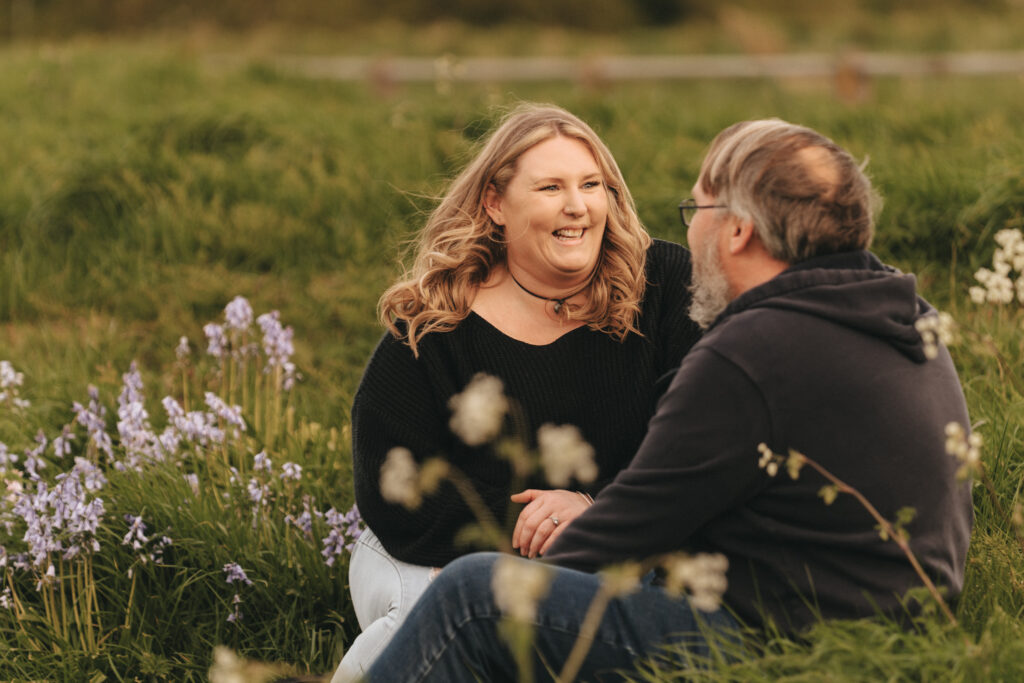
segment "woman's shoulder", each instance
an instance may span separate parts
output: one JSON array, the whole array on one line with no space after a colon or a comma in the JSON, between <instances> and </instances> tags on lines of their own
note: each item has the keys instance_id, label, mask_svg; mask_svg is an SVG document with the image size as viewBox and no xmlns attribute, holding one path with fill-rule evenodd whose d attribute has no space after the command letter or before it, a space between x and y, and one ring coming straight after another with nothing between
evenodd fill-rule
<instances>
[{"instance_id":1,"label":"woman's shoulder","mask_svg":"<svg viewBox=\"0 0 1024 683\"><path fill-rule=\"evenodd\" d=\"M654 238L647 252L647 259L649 267L653 266L662 268L683 267L689 268L691 259L690 251L681 244L658 238Z\"/></svg>"},{"instance_id":2,"label":"woman's shoulder","mask_svg":"<svg viewBox=\"0 0 1024 683\"><path fill-rule=\"evenodd\" d=\"M649 284L662 285L660 284L688 286L691 274L691 252L685 247L676 243L660 239L654 239L647 252L646 271L646 277Z\"/></svg>"}]
</instances>

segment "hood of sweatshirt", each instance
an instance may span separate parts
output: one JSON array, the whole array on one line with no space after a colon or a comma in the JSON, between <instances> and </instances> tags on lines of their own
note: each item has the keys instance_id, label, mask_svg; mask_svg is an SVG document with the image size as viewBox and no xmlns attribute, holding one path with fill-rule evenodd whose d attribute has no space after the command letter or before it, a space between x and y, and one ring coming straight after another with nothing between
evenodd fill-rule
<instances>
[{"instance_id":1,"label":"hood of sweatshirt","mask_svg":"<svg viewBox=\"0 0 1024 683\"><path fill-rule=\"evenodd\" d=\"M771 308L795 311L819 317L885 340L915 362L925 363L924 345L920 334L915 327L915 321L923 316L934 314L934 309L916 293L916 278L884 264L869 251L855 251L817 257L794 265L767 282L746 292L732 301L712 325L711 330L731 316L743 311L758 308Z\"/></svg>"}]
</instances>

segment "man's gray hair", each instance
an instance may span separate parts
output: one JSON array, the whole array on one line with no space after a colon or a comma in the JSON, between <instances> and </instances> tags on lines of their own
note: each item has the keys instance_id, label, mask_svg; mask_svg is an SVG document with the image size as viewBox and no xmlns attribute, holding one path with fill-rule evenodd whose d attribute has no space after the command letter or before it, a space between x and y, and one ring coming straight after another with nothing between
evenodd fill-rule
<instances>
[{"instance_id":1,"label":"man's gray hair","mask_svg":"<svg viewBox=\"0 0 1024 683\"><path fill-rule=\"evenodd\" d=\"M791 264L820 255L869 248L873 235L875 214L881 203L862 167L852 156L829 139L813 130L777 119L739 122L722 131L713 141L701 167L699 184L701 189L739 218L752 221L759 238L773 257Z\"/></svg>"}]
</instances>

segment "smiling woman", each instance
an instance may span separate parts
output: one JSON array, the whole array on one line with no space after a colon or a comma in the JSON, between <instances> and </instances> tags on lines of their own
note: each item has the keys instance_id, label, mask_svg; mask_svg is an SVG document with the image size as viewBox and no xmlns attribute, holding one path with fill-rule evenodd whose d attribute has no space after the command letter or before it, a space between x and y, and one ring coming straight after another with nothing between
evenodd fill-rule
<instances>
[{"instance_id":1,"label":"smiling woman","mask_svg":"<svg viewBox=\"0 0 1024 683\"><path fill-rule=\"evenodd\" d=\"M488 187L484 202L487 213L495 225L503 229L506 254L505 262L495 266L478 290L471 309L506 334L521 341L537 344L550 343L567 332L585 324L583 320L563 320L559 314L567 302L586 300L586 288L598 268L608 211L608 196L600 168L588 147L576 139L556 136L537 144L519 157L516 174L501 195L493 185Z\"/></svg>"},{"instance_id":2,"label":"smiling woman","mask_svg":"<svg viewBox=\"0 0 1024 683\"><path fill-rule=\"evenodd\" d=\"M381 322L388 328L368 364L352 408L354 486L359 508L368 526L353 552L349 574L353 602L363 633L353 642L333 681L357 680L381 651L439 568L474 548L458 540L459 532L477 520L455 488L446 483L412 510L387 501L380 488L381 467L397 448L419 463L440 455L466 476L494 519L507 522L507 546L535 558L588 506L592 497L630 462L665 383L658 381L675 369L700 332L688 317L690 254L679 245L651 240L641 224L625 182L611 153L586 123L557 106L524 105L509 115L489 137L474 160L458 176L421 231L414 267L380 298ZM481 373L497 378L495 388L515 406L515 429L535 448L539 429L571 424L579 429L579 450L593 453L594 466L552 489L542 479L517 482L507 462L490 443L458 439L449 429L452 401Z\"/></svg>"}]
</instances>

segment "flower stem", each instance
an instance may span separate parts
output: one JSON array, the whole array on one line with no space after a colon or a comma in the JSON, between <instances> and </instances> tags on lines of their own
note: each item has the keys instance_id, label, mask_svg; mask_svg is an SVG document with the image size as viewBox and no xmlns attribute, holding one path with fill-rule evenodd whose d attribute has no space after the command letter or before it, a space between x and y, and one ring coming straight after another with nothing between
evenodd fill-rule
<instances>
[{"instance_id":1,"label":"flower stem","mask_svg":"<svg viewBox=\"0 0 1024 683\"><path fill-rule=\"evenodd\" d=\"M576 640L557 679L558 683L569 683L575 679L592 644L598 628L610 601L613 596L613 592L606 584L602 584L590 604L586 613Z\"/></svg>"},{"instance_id":2,"label":"flower stem","mask_svg":"<svg viewBox=\"0 0 1024 683\"><path fill-rule=\"evenodd\" d=\"M810 457L801 454L806 463L832 483L840 491L853 496L870 514L884 531L901 549L937 604L952 625L956 626L958 622L937 588L922 567L910 547L903 533L897 532L890 522L884 518L865 496L858 490L841 480Z\"/></svg>"}]
</instances>

